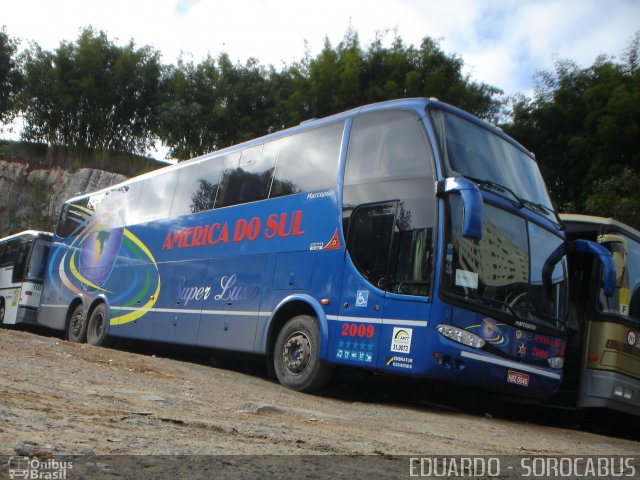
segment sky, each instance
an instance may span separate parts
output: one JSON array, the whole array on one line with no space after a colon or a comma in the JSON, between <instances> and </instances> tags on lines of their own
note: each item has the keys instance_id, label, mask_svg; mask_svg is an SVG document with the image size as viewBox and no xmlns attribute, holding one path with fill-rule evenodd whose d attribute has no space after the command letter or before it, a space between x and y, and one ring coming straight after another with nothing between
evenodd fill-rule
<instances>
[{"instance_id":1,"label":"sky","mask_svg":"<svg viewBox=\"0 0 640 480\"><path fill-rule=\"evenodd\" d=\"M122 46L132 39L137 46L149 45L161 52L164 64L175 64L181 54L197 63L208 54L214 57L224 51L235 61L243 63L250 57L257 58L260 63L278 68L303 58L307 51L313 56L319 53L326 37L336 47L350 27L357 32L364 49L379 35L388 43L398 34L406 44L418 47L425 36L436 39L445 53L460 56L471 79L501 88L506 95L521 93L531 96L534 90L536 72L553 70L554 60L569 59L584 67L591 65L599 54L605 54L621 60L635 33L640 30L640 0L324 0L313 2L286 0L22 0L1 0L0 28L4 26L9 37L21 40L23 48L33 41L46 50L54 50L64 41L76 41L83 26L105 31L111 41Z\"/></svg>"}]
</instances>

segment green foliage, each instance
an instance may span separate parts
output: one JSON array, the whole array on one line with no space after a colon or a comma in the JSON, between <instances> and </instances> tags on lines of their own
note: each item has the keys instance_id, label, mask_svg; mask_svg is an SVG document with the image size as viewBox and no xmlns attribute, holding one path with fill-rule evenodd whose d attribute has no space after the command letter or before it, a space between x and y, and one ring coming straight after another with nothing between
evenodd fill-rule
<instances>
[{"instance_id":1,"label":"green foliage","mask_svg":"<svg viewBox=\"0 0 640 480\"><path fill-rule=\"evenodd\" d=\"M300 84L309 94L309 109L313 116L323 116L366 104L398 98L419 97L436 97L488 120L494 119L501 104L498 97L502 92L497 88L473 82L461 72L465 63L458 57L445 55L435 40L425 37L418 50L413 45L407 46L397 34L390 47L384 47L381 35L365 50L361 47L356 33L349 30L340 44L334 50L327 39L323 50L316 58L308 60L308 85Z\"/></svg>"},{"instance_id":2,"label":"green foliage","mask_svg":"<svg viewBox=\"0 0 640 480\"><path fill-rule=\"evenodd\" d=\"M162 100L157 108L158 124L157 133L160 139L171 148L171 155L179 159L186 159L267 133L270 123L269 114L273 107L267 71L254 60L249 60L245 65L233 64L226 54L222 54L216 59L208 57L198 65L180 60L176 67L167 67L161 84Z\"/></svg>"},{"instance_id":3,"label":"green foliage","mask_svg":"<svg viewBox=\"0 0 640 480\"><path fill-rule=\"evenodd\" d=\"M594 180L592 193L586 197L585 208L588 212L601 216L614 218L635 228L640 230L640 176L633 170L629 168L625 168L620 174L604 179Z\"/></svg>"},{"instance_id":4,"label":"green foliage","mask_svg":"<svg viewBox=\"0 0 640 480\"><path fill-rule=\"evenodd\" d=\"M21 94L21 106L26 125L23 135L24 139L80 148L117 150L143 153L154 143L154 111L157 105L160 71L159 54L148 47L136 48L132 40L125 47L118 47L108 40L105 33L86 28L75 43L64 42L53 52L44 51L36 44L24 53L25 84Z\"/></svg>"},{"instance_id":5,"label":"green foliage","mask_svg":"<svg viewBox=\"0 0 640 480\"><path fill-rule=\"evenodd\" d=\"M21 85L22 75L15 56L17 48L17 42L8 36L4 27L0 31L0 124L10 122L16 114L16 96Z\"/></svg>"},{"instance_id":6,"label":"green foliage","mask_svg":"<svg viewBox=\"0 0 640 480\"><path fill-rule=\"evenodd\" d=\"M350 28L335 49L326 38L322 52L312 58L307 54L302 60L284 68L279 72L259 66L253 59L245 65L233 64L227 55L222 54L215 60L209 57L199 64L180 61L176 67L167 67L162 82L162 101L158 108L158 135L176 158L185 159L297 124L306 119L326 116L365 104L402 97L433 96L456 105L488 120L494 119L500 109L499 90L490 86L473 82L462 73L463 63L459 57L446 55L435 40L425 37L419 49L405 45L397 35L390 47L383 46L382 38L377 38L368 49L362 49L356 32Z\"/></svg>"},{"instance_id":7,"label":"green foliage","mask_svg":"<svg viewBox=\"0 0 640 480\"><path fill-rule=\"evenodd\" d=\"M538 86L533 99L522 97L514 98L512 104L512 120L505 130L535 152L553 198L562 210L614 216L618 205L636 205L640 197L640 190L615 185L633 172L640 172L640 151L637 146L640 135L640 72L638 61L640 50L640 31L631 43L624 62L618 63L613 58L599 56L591 67L581 68L571 61L557 61L554 72L540 73ZM628 218L632 217L621 210L620 214ZM606 209L605 197L612 209Z\"/></svg>"}]
</instances>

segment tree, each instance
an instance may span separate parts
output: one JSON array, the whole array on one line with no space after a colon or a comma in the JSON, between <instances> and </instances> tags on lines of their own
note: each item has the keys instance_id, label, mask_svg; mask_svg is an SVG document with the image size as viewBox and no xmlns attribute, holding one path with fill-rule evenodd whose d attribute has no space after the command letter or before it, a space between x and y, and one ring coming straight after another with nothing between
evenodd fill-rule
<instances>
[{"instance_id":1,"label":"tree","mask_svg":"<svg viewBox=\"0 0 640 480\"><path fill-rule=\"evenodd\" d=\"M533 100L520 96L513 101L511 122L505 126L505 130L535 152L554 201L562 210L607 215L602 202L595 199L607 195L613 200L611 182L619 182L624 178L625 172L640 171L640 152L637 147L637 140L640 136L640 71L638 67L640 31L631 43L623 63L616 62L613 57L599 56L590 67L582 68L568 60L556 60L555 72L542 72L538 77L538 83ZM640 193L625 190L629 195L637 197ZM594 192L599 194L590 199Z\"/></svg>"},{"instance_id":2,"label":"tree","mask_svg":"<svg viewBox=\"0 0 640 480\"><path fill-rule=\"evenodd\" d=\"M161 65L159 61L159 53L148 47L136 48L133 40L123 47L119 47L109 40L104 32L97 32L90 28L85 28L76 42L62 42L54 52L43 51L38 45L33 45L24 55L25 81L21 103L26 125L23 135L24 139L71 147L115 150L143 153L156 142L153 133Z\"/></svg>"},{"instance_id":3,"label":"tree","mask_svg":"<svg viewBox=\"0 0 640 480\"><path fill-rule=\"evenodd\" d=\"M158 108L158 135L171 149L171 154L176 158L183 160L215 150L268 133L273 122L274 98L270 91L269 72L251 58L245 65L234 64L224 52L216 59L208 57L199 64L180 60L177 67L168 67L162 81L162 100Z\"/></svg>"},{"instance_id":4,"label":"tree","mask_svg":"<svg viewBox=\"0 0 640 480\"><path fill-rule=\"evenodd\" d=\"M620 174L607 178L594 181L591 193L587 197L585 203L585 210L604 217L612 217L635 228L640 230L640 188L640 176L633 170L629 168L625 168Z\"/></svg>"},{"instance_id":5,"label":"tree","mask_svg":"<svg viewBox=\"0 0 640 480\"><path fill-rule=\"evenodd\" d=\"M0 30L0 124L4 124L9 122L13 119L16 112L16 96L19 90L22 77L20 69L15 57L17 46L17 42L9 37L6 32L5 27Z\"/></svg>"}]
</instances>

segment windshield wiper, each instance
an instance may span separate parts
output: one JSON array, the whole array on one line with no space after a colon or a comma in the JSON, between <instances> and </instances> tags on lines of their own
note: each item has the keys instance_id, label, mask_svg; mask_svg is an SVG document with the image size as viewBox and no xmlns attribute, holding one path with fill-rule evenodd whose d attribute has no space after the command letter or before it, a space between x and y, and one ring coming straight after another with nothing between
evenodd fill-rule
<instances>
[{"instance_id":1,"label":"windshield wiper","mask_svg":"<svg viewBox=\"0 0 640 480\"><path fill-rule=\"evenodd\" d=\"M517 208L525 208L525 203L514 191L507 187L497 183L489 180L485 180L465 175L461 175L464 177L476 183L480 186L492 191L502 193L508 193L514 198Z\"/></svg>"},{"instance_id":2,"label":"windshield wiper","mask_svg":"<svg viewBox=\"0 0 640 480\"><path fill-rule=\"evenodd\" d=\"M533 210L546 216L554 216L556 220L556 225L562 230L564 230L564 226L560 219L560 218L556 211L542 204L521 198L511 189L505 186L489 180L485 180L465 175L462 176L476 183L480 186L486 188L484 189L500 192L506 192L510 194L516 202L516 207L521 208L528 207Z\"/></svg>"},{"instance_id":3,"label":"windshield wiper","mask_svg":"<svg viewBox=\"0 0 640 480\"><path fill-rule=\"evenodd\" d=\"M464 295L465 298L478 301L486 306L495 307L502 309L501 311L507 311L517 320L522 320L521 318L512 307L508 304L499 300L478 295Z\"/></svg>"},{"instance_id":4,"label":"windshield wiper","mask_svg":"<svg viewBox=\"0 0 640 480\"><path fill-rule=\"evenodd\" d=\"M556 211L542 204L538 203L528 200L522 200L526 205L532 209L544 215L549 216L553 215L555 217L557 226L562 230L566 229L565 228L559 216Z\"/></svg>"}]
</instances>

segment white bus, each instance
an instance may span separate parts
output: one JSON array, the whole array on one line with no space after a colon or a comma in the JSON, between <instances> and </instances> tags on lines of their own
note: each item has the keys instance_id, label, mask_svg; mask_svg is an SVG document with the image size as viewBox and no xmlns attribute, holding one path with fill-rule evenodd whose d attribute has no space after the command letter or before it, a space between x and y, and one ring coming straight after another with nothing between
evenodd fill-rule
<instances>
[{"instance_id":1,"label":"white bus","mask_svg":"<svg viewBox=\"0 0 640 480\"><path fill-rule=\"evenodd\" d=\"M36 323L42 289L52 237L51 233L29 230L0 239L0 325L10 325L22 323Z\"/></svg>"}]
</instances>

